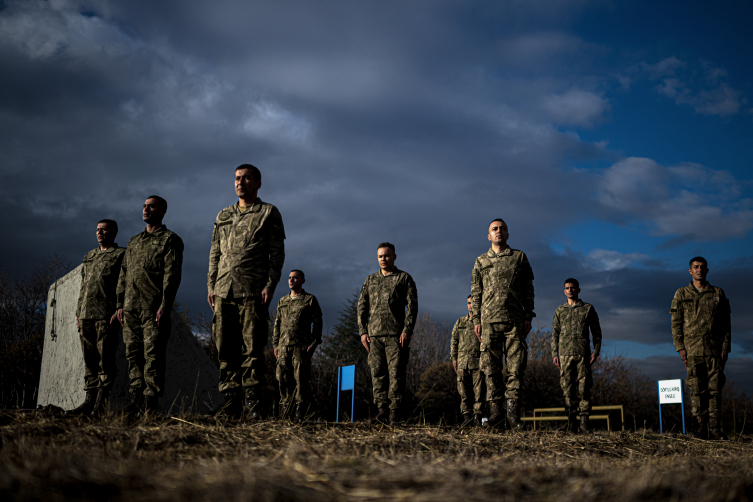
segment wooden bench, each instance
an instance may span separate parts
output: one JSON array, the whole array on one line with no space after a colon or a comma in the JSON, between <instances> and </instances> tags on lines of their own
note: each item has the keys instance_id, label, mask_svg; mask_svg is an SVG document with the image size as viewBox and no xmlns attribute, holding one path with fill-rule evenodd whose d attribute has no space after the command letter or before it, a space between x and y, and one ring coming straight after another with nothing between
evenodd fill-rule
<instances>
[{"instance_id":1,"label":"wooden bench","mask_svg":"<svg viewBox=\"0 0 753 502\"><path fill-rule=\"evenodd\" d=\"M547 416L542 415L545 413L553 413L564 412L566 408L562 407L563 408L538 408L533 410L533 417L521 417L521 421L529 421L533 422L533 430L536 430L536 422L553 421L565 421L569 418L565 415ZM620 410L621 416L622 430L624 430L624 409L622 405L607 405L605 406L593 406L592 411ZM611 423L609 414L597 415L589 415L589 420L605 420L607 423L607 427L608 431L611 431Z\"/></svg>"}]
</instances>

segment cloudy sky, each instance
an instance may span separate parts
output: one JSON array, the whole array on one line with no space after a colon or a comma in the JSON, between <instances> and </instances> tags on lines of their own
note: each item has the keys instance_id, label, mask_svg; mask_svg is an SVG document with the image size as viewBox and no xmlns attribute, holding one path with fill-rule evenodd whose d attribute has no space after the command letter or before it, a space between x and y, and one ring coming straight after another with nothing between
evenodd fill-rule
<instances>
[{"instance_id":1,"label":"cloudy sky","mask_svg":"<svg viewBox=\"0 0 753 502\"><path fill-rule=\"evenodd\" d=\"M287 232L285 272L297 267L307 272L307 289L319 297L327 322L334 323L343 301L376 269L376 244L387 239L397 245L397 266L411 273L418 284L420 309L450 323L463 313L474 258L487 250L486 225L496 216L509 222L511 246L526 251L534 270L538 319L549 326L554 308L563 301L562 280L570 275L581 279L583 299L595 304L603 323L606 351L635 359L653 376L682 376L682 366L672 346L668 309L674 290L688 283L687 259L700 253L710 261L710 281L726 290L733 308L733 350L729 376L753 391L752 287L753 249L753 69L749 56L753 5L749 2L602 2L583 0L355 2L345 1L167 1L154 2L0 0L0 229L6 240L0 249L0 265L24 274L54 252L76 263L96 244L94 229L99 218L118 219L121 245L143 228L139 210L146 196L157 192L170 202L165 223L186 241L184 278L178 297L195 312L206 308L206 271L212 224L218 211L234 202L233 171L241 162L257 164L264 176L260 197L281 209Z\"/></svg>"}]
</instances>

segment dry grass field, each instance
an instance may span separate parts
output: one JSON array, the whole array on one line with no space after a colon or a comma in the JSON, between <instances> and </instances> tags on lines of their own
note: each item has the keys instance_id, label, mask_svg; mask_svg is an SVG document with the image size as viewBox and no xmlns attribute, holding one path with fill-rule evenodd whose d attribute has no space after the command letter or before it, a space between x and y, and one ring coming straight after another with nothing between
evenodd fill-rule
<instances>
[{"instance_id":1,"label":"dry grass field","mask_svg":"<svg viewBox=\"0 0 753 502\"><path fill-rule=\"evenodd\" d=\"M603 502L610 501L692 500L709 501L753 500L753 444L748 436L724 443L691 439L676 435L663 437L651 432L599 432L587 435L571 435L549 432L494 432L431 426L378 427L361 424L316 423L297 425L288 422L230 423L203 417L162 418L129 424L118 418L94 422L84 419L46 417L34 412L0 412L0 500L137 500L142 501L239 500L338 500L477 501L494 500Z\"/></svg>"}]
</instances>

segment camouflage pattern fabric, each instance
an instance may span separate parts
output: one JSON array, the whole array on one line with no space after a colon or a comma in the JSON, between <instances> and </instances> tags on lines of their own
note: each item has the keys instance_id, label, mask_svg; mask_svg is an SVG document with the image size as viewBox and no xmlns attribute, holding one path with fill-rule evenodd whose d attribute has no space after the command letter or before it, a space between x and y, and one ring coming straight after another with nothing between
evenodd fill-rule
<instances>
[{"instance_id":1,"label":"camouflage pattern fabric","mask_svg":"<svg viewBox=\"0 0 753 502\"><path fill-rule=\"evenodd\" d=\"M726 378L723 371L724 363L720 357L694 356L687 356L687 382L691 397L691 406L693 417L708 414L712 417L720 417L721 411L721 397Z\"/></svg>"},{"instance_id":2,"label":"camouflage pattern fabric","mask_svg":"<svg viewBox=\"0 0 753 502\"><path fill-rule=\"evenodd\" d=\"M456 360L458 369L463 369L476 370L479 368L480 352L480 343L474 331L474 325L470 316L463 316L457 320L452 330L451 341L451 359L454 363Z\"/></svg>"},{"instance_id":3,"label":"camouflage pattern fabric","mask_svg":"<svg viewBox=\"0 0 753 502\"><path fill-rule=\"evenodd\" d=\"M260 296L256 297L233 298L227 299L215 296L215 308L213 322L213 337L217 349L220 366L219 388L220 392L243 387L263 386L265 381L265 369L264 350L268 337L268 311L264 306Z\"/></svg>"},{"instance_id":4,"label":"camouflage pattern fabric","mask_svg":"<svg viewBox=\"0 0 753 502\"><path fill-rule=\"evenodd\" d=\"M498 401L504 398L511 399L519 399L527 364L528 352L524 324L515 325L504 323L494 323L492 324L482 325L482 334L480 368L485 375L488 401ZM506 378L503 372L506 368L507 373ZM507 364L505 369L504 365L505 359Z\"/></svg>"},{"instance_id":5,"label":"camouflage pattern fabric","mask_svg":"<svg viewBox=\"0 0 753 502\"><path fill-rule=\"evenodd\" d=\"M678 289L672 301L670 310L673 341L676 351L686 350L687 358L687 382L691 392L692 415L718 414L721 407L721 395L726 378L723 372L724 366L721 356L723 350L729 353L731 349L731 311L728 299L722 289L708 284L700 293L691 282L688 286Z\"/></svg>"},{"instance_id":6,"label":"camouflage pattern fabric","mask_svg":"<svg viewBox=\"0 0 753 502\"><path fill-rule=\"evenodd\" d=\"M171 325L169 311L163 314L158 325L156 321L156 309L154 310L124 311L123 335L125 346L126 358L129 364L130 391L134 394L142 393L146 396L161 397L164 393L167 343L171 332Z\"/></svg>"},{"instance_id":7,"label":"camouflage pattern fabric","mask_svg":"<svg viewBox=\"0 0 753 502\"><path fill-rule=\"evenodd\" d=\"M591 404L592 372L590 363L590 355L560 355L560 383L565 398L566 406L574 411L576 403L580 415L589 415L591 408Z\"/></svg>"},{"instance_id":8,"label":"camouflage pattern fabric","mask_svg":"<svg viewBox=\"0 0 753 502\"><path fill-rule=\"evenodd\" d=\"M592 352L589 336L589 329L593 340L593 353L599 355L601 346L602 335L598 316L593 305L578 300L573 306L566 302L555 310L552 326L552 337L551 348L552 358L566 356L590 356Z\"/></svg>"},{"instance_id":9,"label":"camouflage pattern fabric","mask_svg":"<svg viewBox=\"0 0 753 502\"><path fill-rule=\"evenodd\" d=\"M237 203L220 211L215 221L209 260L208 291L214 291L215 295L224 298L243 298L248 296L257 297L265 287L274 291L280 279L285 257L284 246L285 233L282 218L277 208L257 198L251 207L243 211Z\"/></svg>"},{"instance_id":10,"label":"camouflage pattern fabric","mask_svg":"<svg viewBox=\"0 0 753 502\"><path fill-rule=\"evenodd\" d=\"M117 304L116 291L124 254L126 250L115 244L108 249L103 251L98 247L85 254L81 271L81 285L76 312L76 317L82 319L109 319L115 313Z\"/></svg>"},{"instance_id":11,"label":"camouflage pattern fabric","mask_svg":"<svg viewBox=\"0 0 753 502\"><path fill-rule=\"evenodd\" d=\"M130 239L124 255L117 288L117 308L137 312L149 310L155 312L160 309L169 314L174 302L181 280L184 244L180 237L163 226L151 233L145 230Z\"/></svg>"},{"instance_id":12,"label":"camouflage pattern fabric","mask_svg":"<svg viewBox=\"0 0 753 502\"><path fill-rule=\"evenodd\" d=\"M380 336L371 338L371 343L367 361L372 373L372 378L374 402L378 408L384 408L399 409L404 398L406 377L406 370L410 352L410 347L402 348L399 343L399 336Z\"/></svg>"},{"instance_id":13,"label":"camouflage pattern fabric","mask_svg":"<svg viewBox=\"0 0 753 502\"><path fill-rule=\"evenodd\" d=\"M307 352L308 346L285 345L278 348L278 355L276 373L280 391L280 401L281 409L286 408L290 410L292 405L296 403L303 405L309 401L310 362L310 358Z\"/></svg>"},{"instance_id":14,"label":"camouflage pattern fabric","mask_svg":"<svg viewBox=\"0 0 753 502\"><path fill-rule=\"evenodd\" d=\"M485 376L478 368L474 369L458 368L457 377L457 386L461 399L461 414L472 413L479 415L483 413L483 407L486 387L484 382Z\"/></svg>"},{"instance_id":15,"label":"camouflage pattern fabric","mask_svg":"<svg viewBox=\"0 0 753 502\"><path fill-rule=\"evenodd\" d=\"M472 273L471 292L473 319L473 325L483 324L504 323L518 324L535 317L534 308L533 272L524 252L508 248L497 254L492 249L477 258Z\"/></svg>"},{"instance_id":16,"label":"camouflage pattern fabric","mask_svg":"<svg viewBox=\"0 0 753 502\"><path fill-rule=\"evenodd\" d=\"M94 390L100 388L107 389L111 388L117 373L116 354L119 332L116 323L111 324L109 319L80 319L79 332L83 354L85 371L84 382L84 390Z\"/></svg>"},{"instance_id":17,"label":"camouflage pattern fabric","mask_svg":"<svg viewBox=\"0 0 753 502\"><path fill-rule=\"evenodd\" d=\"M415 283L409 274L394 267L392 272L385 276L380 270L366 278L361 291L357 307L357 311L360 335L368 333L371 338L376 337L398 335L402 333L412 335L418 313L417 291Z\"/></svg>"},{"instance_id":18,"label":"camouflage pattern fabric","mask_svg":"<svg viewBox=\"0 0 753 502\"><path fill-rule=\"evenodd\" d=\"M278 303L274 327L273 344L274 348L290 345L309 347L313 344L318 345L322 343L322 312L316 297L302 290L300 294L295 296L289 294L282 297Z\"/></svg>"}]
</instances>

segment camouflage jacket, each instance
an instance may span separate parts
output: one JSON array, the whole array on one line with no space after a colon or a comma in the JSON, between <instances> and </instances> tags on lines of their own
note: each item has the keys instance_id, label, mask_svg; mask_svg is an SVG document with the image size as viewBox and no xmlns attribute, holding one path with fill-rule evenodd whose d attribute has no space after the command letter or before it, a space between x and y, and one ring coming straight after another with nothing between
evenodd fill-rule
<instances>
[{"instance_id":1,"label":"camouflage jacket","mask_svg":"<svg viewBox=\"0 0 753 502\"><path fill-rule=\"evenodd\" d=\"M277 348L281 346L311 346L313 342L318 346L322 341L322 329L323 325L321 308L315 296L302 291L299 295L293 296L289 294L282 297L278 303L274 327L273 347Z\"/></svg>"},{"instance_id":2,"label":"camouflage jacket","mask_svg":"<svg viewBox=\"0 0 753 502\"><path fill-rule=\"evenodd\" d=\"M677 351L686 350L688 356L703 356L720 357L722 350L731 352L731 333L730 304L722 289L708 284L702 292L698 292L691 282L688 286L678 289L675 294L671 304L671 323L674 346Z\"/></svg>"},{"instance_id":3,"label":"camouflage jacket","mask_svg":"<svg viewBox=\"0 0 753 502\"><path fill-rule=\"evenodd\" d=\"M403 333L411 336L416 322L418 307L416 286L411 276L395 267L392 272L385 276L379 271L367 277L361 291L357 307L359 329L360 335L367 334L371 336L394 336Z\"/></svg>"},{"instance_id":4,"label":"camouflage jacket","mask_svg":"<svg viewBox=\"0 0 753 502\"><path fill-rule=\"evenodd\" d=\"M115 244L108 249L103 251L98 247L85 254L81 271L81 285L75 317L83 319L109 319L115 313L117 304L116 293L117 284L125 249Z\"/></svg>"},{"instance_id":5,"label":"camouflage jacket","mask_svg":"<svg viewBox=\"0 0 753 502\"><path fill-rule=\"evenodd\" d=\"M457 361L459 369L467 369L474 370L479 368L480 352L480 343L474 331L474 325L470 316L466 315L458 319L453 327L451 341L451 361Z\"/></svg>"},{"instance_id":6,"label":"camouflage jacket","mask_svg":"<svg viewBox=\"0 0 753 502\"><path fill-rule=\"evenodd\" d=\"M513 323L521 323L536 316L534 312L534 301L533 272L524 252L508 248L497 254L492 249L477 258L473 269L471 287L473 320L474 324L486 324L506 322Z\"/></svg>"},{"instance_id":7,"label":"camouflage jacket","mask_svg":"<svg viewBox=\"0 0 753 502\"><path fill-rule=\"evenodd\" d=\"M555 312L552 324L552 337L551 348L552 358L559 356L588 356L592 354L589 336L589 329L593 340L593 354L599 355L601 346L602 334L598 316L593 305L578 300L574 306L566 303L558 307Z\"/></svg>"},{"instance_id":8,"label":"camouflage jacket","mask_svg":"<svg viewBox=\"0 0 753 502\"><path fill-rule=\"evenodd\" d=\"M241 212L237 203L220 211L215 222L209 259L208 290L221 298L237 297L259 296L264 288L274 291L280 279L285 257L284 248L285 233L282 218L276 207L257 198L254 204L244 212Z\"/></svg>"},{"instance_id":9,"label":"camouflage jacket","mask_svg":"<svg viewBox=\"0 0 753 502\"><path fill-rule=\"evenodd\" d=\"M161 309L168 312L173 306L181 280L184 244L180 237L163 226L151 233L145 230L131 238L125 251L117 288L117 308L132 311Z\"/></svg>"}]
</instances>

